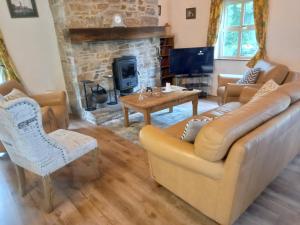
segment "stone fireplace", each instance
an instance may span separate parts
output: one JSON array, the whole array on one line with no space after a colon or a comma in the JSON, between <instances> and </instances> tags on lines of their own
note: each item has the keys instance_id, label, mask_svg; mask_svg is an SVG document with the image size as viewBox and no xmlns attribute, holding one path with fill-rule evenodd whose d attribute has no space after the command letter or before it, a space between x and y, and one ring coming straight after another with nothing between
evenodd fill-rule
<instances>
[{"instance_id":1,"label":"stone fireplace","mask_svg":"<svg viewBox=\"0 0 300 225\"><path fill-rule=\"evenodd\" d=\"M83 29L90 28L107 28L111 27L113 15L118 14L122 15L124 19L124 23L129 27L152 27L158 25L158 4L157 0L87 0L83 1L75 0L49 0L50 5L53 16L56 29L67 90L72 112L92 122L101 123L97 119L91 117L104 117L109 114L113 117L121 114L120 107L108 107L104 106L97 111L98 115L88 114L84 110L85 104L83 88L81 84L81 80L92 80L109 90L112 86L112 79L106 78L113 74L113 62L115 58L119 58L125 56L135 56L137 61L138 81L138 87L142 85L153 86L159 84L160 78L158 52L160 42L158 37L148 37L126 40L126 38L117 40L111 40L73 41L70 32L71 28ZM106 114L101 116L101 113Z\"/></svg>"}]
</instances>

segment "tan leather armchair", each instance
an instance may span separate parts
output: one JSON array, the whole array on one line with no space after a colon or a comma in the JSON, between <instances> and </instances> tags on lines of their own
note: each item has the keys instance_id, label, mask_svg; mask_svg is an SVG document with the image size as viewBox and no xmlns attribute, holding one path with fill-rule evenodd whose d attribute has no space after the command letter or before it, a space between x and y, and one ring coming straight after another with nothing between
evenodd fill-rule
<instances>
[{"instance_id":1,"label":"tan leather armchair","mask_svg":"<svg viewBox=\"0 0 300 225\"><path fill-rule=\"evenodd\" d=\"M258 89L265 83L269 80L273 79L277 83L280 85L284 82L288 74L288 68L283 65L274 63L264 60L259 60L255 66L255 68L259 68L262 70L259 75L259 77L256 84L235 84L243 75L228 75L220 74L218 77L218 88L217 93L220 100L220 104L224 104L228 102L239 101L239 98L244 87L250 87Z\"/></svg>"},{"instance_id":2,"label":"tan leather armchair","mask_svg":"<svg viewBox=\"0 0 300 225\"><path fill-rule=\"evenodd\" d=\"M241 93L239 98L239 102L242 104L244 104L250 101L254 95L255 95L258 90L258 88L253 86L247 86L245 87L244 87ZM298 72L290 71L287 76L283 83L284 84L300 81L300 73Z\"/></svg>"},{"instance_id":3,"label":"tan leather armchair","mask_svg":"<svg viewBox=\"0 0 300 225\"><path fill-rule=\"evenodd\" d=\"M64 129L68 128L69 123L68 106L67 108L66 94L64 91L60 91L50 92L42 94L36 95L30 95L22 85L16 81L12 80L0 85L0 95L6 95L11 92L14 88L20 90L29 96L37 101L41 107L42 112L44 129L48 132L58 129Z\"/></svg>"}]
</instances>

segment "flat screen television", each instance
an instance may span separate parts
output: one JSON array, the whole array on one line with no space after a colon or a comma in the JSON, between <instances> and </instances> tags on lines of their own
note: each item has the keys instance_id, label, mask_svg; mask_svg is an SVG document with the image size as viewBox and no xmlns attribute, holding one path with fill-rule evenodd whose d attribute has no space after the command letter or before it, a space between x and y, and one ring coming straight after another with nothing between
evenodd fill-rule
<instances>
[{"instance_id":1,"label":"flat screen television","mask_svg":"<svg viewBox=\"0 0 300 225\"><path fill-rule=\"evenodd\" d=\"M170 52L170 72L171 74L182 75L197 75L207 73L213 73L214 65L214 47L201 47L197 48L189 48L171 49Z\"/></svg>"}]
</instances>

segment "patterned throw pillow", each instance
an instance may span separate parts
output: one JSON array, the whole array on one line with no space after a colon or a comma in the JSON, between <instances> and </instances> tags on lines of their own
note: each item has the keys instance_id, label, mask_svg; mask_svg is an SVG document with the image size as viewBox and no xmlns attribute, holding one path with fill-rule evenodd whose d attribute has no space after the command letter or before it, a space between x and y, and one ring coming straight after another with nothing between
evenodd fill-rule
<instances>
[{"instance_id":1,"label":"patterned throw pillow","mask_svg":"<svg viewBox=\"0 0 300 225\"><path fill-rule=\"evenodd\" d=\"M204 116L198 119L193 119L191 120L187 123L183 133L181 137L181 140L186 141L192 143L195 141L196 137L203 126L209 123L209 122L213 120L214 119Z\"/></svg>"},{"instance_id":2,"label":"patterned throw pillow","mask_svg":"<svg viewBox=\"0 0 300 225\"><path fill-rule=\"evenodd\" d=\"M258 78L259 74L261 70L260 68L252 68L254 69L250 69L244 74L243 78L238 81L237 80L237 84L255 84Z\"/></svg>"},{"instance_id":3,"label":"patterned throw pillow","mask_svg":"<svg viewBox=\"0 0 300 225\"><path fill-rule=\"evenodd\" d=\"M10 93L4 96L5 101L10 101L15 99L25 97L29 97L21 91L17 89L13 89Z\"/></svg>"},{"instance_id":4,"label":"patterned throw pillow","mask_svg":"<svg viewBox=\"0 0 300 225\"><path fill-rule=\"evenodd\" d=\"M252 102L263 96L264 96L278 89L279 87L279 86L274 80L270 80L264 84L257 92L252 98L250 101L251 102Z\"/></svg>"}]
</instances>

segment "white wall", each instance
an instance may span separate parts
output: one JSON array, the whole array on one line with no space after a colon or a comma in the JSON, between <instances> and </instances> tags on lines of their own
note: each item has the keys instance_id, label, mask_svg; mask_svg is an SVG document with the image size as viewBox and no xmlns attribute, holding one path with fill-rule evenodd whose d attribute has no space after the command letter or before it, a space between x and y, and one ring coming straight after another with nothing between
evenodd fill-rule
<instances>
[{"instance_id":1,"label":"white wall","mask_svg":"<svg viewBox=\"0 0 300 225\"><path fill-rule=\"evenodd\" d=\"M161 7L161 16L159 18L159 26L163 26L167 23L169 22L169 15L170 1L168 0L158 0L158 3Z\"/></svg>"},{"instance_id":2,"label":"white wall","mask_svg":"<svg viewBox=\"0 0 300 225\"><path fill-rule=\"evenodd\" d=\"M52 17L48 3L48 0L36 0L39 17L33 18L11 19L6 2L5 0L0 0L0 28L2 32L9 52L27 89L33 93L40 93L51 90L65 90L65 85L63 77L62 67L60 61L56 36Z\"/></svg>"},{"instance_id":3,"label":"white wall","mask_svg":"<svg viewBox=\"0 0 300 225\"><path fill-rule=\"evenodd\" d=\"M300 11L299 13L300 5L300 0L270 0L270 11L269 26L267 40L267 50L269 58L275 62L279 62L283 64L288 65L290 69L296 71L300 71Z\"/></svg>"},{"instance_id":4,"label":"white wall","mask_svg":"<svg viewBox=\"0 0 300 225\"><path fill-rule=\"evenodd\" d=\"M300 15L299 11L300 5L300 0L270 0L270 14L267 41L267 51L270 60L287 65L291 70L300 71ZM210 0L164 0L169 2L169 22L175 35L175 47L186 47L205 46L208 26L210 6ZM247 61L216 60L214 76L213 94L216 94L217 82L217 74L222 73L242 74L246 68ZM185 20L185 9L190 7L197 7L197 20Z\"/></svg>"}]
</instances>

